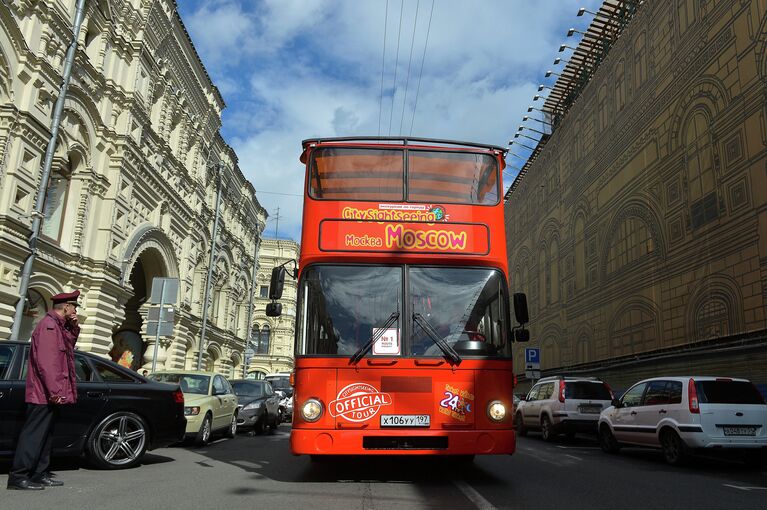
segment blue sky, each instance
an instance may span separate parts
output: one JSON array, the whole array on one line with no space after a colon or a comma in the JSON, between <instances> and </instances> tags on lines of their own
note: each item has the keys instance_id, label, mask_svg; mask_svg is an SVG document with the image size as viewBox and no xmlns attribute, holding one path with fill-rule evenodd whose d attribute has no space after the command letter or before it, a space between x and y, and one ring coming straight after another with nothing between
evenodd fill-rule
<instances>
[{"instance_id":1,"label":"blue sky","mask_svg":"<svg viewBox=\"0 0 767 510\"><path fill-rule=\"evenodd\" d=\"M555 77L543 78L556 56L570 55L557 53L569 27L584 29L592 18L575 16L580 6L595 11L602 2L597 0L433 0L415 0L319 0L177 0L179 11L200 56L227 104L223 117L222 136L237 152L244 175L253 182L259 200L271 216L265 236L275 237L276 213L279 206L279 237L300 240L301 202L303 167L298 160L303 139L319 136L407 135L472 141L505 146L520 124L540 82L551 86ZM504 174L504 187L511 184L513 171ZM506 161L515 167L522 163L509 156Z\"/></svg>"}]
</instances>

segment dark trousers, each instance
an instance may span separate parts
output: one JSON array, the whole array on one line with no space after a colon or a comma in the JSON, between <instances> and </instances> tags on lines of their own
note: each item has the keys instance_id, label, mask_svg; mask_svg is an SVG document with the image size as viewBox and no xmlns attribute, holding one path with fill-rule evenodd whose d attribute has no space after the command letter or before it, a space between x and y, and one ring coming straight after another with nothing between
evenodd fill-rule
<instances>
[{"instance_id":1,"label":"dark trousers","mask_svg":"<svg viewBox=\"0 0 767 510\"><path fill-rule=\"evenodd\" d=\"M9 475L9 482L16 482L28 478L33 478L48 472L52 445L53 428L58 409L53 405L27 404L27 413L25 423L18 440L12 465Z\"/></svg>"}]
</instances>

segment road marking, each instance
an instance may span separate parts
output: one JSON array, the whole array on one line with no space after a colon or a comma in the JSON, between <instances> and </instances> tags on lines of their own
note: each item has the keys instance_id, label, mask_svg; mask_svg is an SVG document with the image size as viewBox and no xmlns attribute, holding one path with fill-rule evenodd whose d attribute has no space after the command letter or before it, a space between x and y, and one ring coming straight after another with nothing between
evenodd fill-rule
<instances>
[{"instance_id":1,"label":"road marking","mask_svg":"<svg viewBox=\"0 0 767 510\"><path fill-rule=\"evenodd\" d=\"M576 460L578 461L582 461L583 459L579 457L573 455L567 454L565 454L565 456Z\"/></svg>"},{"instance_id":2,"label":"road marking","mask_svg":"<svg viewBox=\"0 0 767 510\"><path fill-rule=\"evenodd\" d=\"M740 486L728 484L723 484L723 486L732 488L744 491L759 490L767 490L767 487L747 486Z\"/></svg>"},{"instance_id":3,"label":"road marking","mask_svg":"<svg viewBox=\"0 0 767 510\"><path fill-rule=\"evenodd\" d=\"M482 510L496 510L496 507L483 497L479 492L466 482L462 480L455 480L451 480L457 488L474 504L477 509Z\"/></svg>"},{"instance_id":4,"label":"road marking","mask_svg":"<svg viewBox=\"0 0 767 510\"><path fill-rule=\"evenodd\" d=\"M565 446L557 445L556 447L560 449L598 449L601 447L597 446Z\"/></svg>"}]
</instances>

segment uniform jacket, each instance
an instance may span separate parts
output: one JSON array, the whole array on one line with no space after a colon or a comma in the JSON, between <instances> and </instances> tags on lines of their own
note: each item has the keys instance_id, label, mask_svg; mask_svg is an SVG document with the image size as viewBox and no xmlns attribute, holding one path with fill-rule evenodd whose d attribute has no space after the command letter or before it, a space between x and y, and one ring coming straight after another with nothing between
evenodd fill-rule
<instances>
[{"instance_id":1,"label":"uniform jacket","mask_svg":"<svg viewBox=\"0 0 767 510\"><path fill-rule=\"evenodd\" d=\"M64 318L52 310L37 324L31 338L31 345L27 372L25 402L35 404L48 404L51 397L58 396L65 397L65 404L71 404L76 402L77 395L76 386L76 375L74 365L74 347L80 331L79 326L66 323Z\"/></svg>"}]
</instances>

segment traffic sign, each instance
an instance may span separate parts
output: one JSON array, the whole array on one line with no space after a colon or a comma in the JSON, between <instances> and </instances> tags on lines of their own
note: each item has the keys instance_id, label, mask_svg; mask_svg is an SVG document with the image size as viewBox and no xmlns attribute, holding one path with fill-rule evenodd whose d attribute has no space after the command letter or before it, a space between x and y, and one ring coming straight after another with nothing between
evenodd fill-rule
<instances>
[{"instance_id":1,"label":"traffic sign","mask_svg":"<svg viewBox=\"0 0 767 510\"><path fill-rule=\"evenodd\" d=\"M541 374L540 370L526 370L525 375L527 379L533 380L537 380L541 378Z\"/></svg>"},{"instance_id":2,"label":"traffic sign","mask_svg":"<svg viewBox=\"0 0 767 510\"><path fill-rule=\"evenodd\" d=\"M161 304L161 305L176 304L178 293L178 278L168 278L154 277L152 283L152 288L150 300L150 304Z\"/></svg>"},{"instance_id":3,"label":"traffic sign","mask_svg":"<svg viewBox=\"0 0 767 510\"><path fill-rule=\"evenodd\" d=\"M540 364L540 348L525 348L525 358L526 364Z\"/></svg>"}]
</instances>

